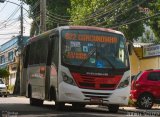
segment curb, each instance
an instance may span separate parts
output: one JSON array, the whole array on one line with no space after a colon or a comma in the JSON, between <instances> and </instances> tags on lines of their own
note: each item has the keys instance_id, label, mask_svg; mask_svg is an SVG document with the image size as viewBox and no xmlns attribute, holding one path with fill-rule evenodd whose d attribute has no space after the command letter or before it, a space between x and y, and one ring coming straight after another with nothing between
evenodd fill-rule
<instances>
[{"instance_id":1,"label":"curb","mask_svg":"<svg viewBox=\"0 0 160 117\"><path fill-rule=\"evenodd\" d=\"M147 115L151 115L151 114L155 115L155 112L157 116L158 115L159 117L160 113L160 107L154 107L151 109L139 109L135 107L120 107L119 109L120 111L124 111L130 113L128 112L136 113L140 113L138 114L143 113L144 116L144 114Z\"/></svg>"},{"instance_id":2,"label":"curb","mask_svg":"<svg viewBox=\"0 0 160 117\"><path fill-rule=\"evenodd\" d=\"M154 107L151 109L146 110L148 109L138 109L134 107L120 107L119 111L124 112L128 115L126 116L150 116L148 117L152 116L156 116L154 117L160 116L160 108L154 108Z\"/></svg>"}]
</instances>

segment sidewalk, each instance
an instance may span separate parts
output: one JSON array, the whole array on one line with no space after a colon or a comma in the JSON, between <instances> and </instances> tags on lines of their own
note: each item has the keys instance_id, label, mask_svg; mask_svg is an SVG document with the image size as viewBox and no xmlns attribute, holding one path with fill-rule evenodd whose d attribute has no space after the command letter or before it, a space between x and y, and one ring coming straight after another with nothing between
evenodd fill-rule
<instances>
[{"instance_id":1,"label":"sidewalk","mask_svg":"<svg viewBox=\"0 0 160 117\"><path fill-rule=\"evenodd\" d=\"M159 112L160 115L160 106L156 106L158 105L155 106L151 108L153 109L141 109L134 107L120 107L119 109L120 111L133 112L143 112L141 113L148 112Z\"/></svg>"}]
</instances>

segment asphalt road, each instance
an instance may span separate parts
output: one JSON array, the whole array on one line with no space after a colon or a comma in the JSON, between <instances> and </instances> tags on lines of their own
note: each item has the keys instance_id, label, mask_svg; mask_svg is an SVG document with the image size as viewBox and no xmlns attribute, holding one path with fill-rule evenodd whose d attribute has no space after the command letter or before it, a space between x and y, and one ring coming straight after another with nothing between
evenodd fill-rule
<instances>
[{"instance_id":1,"label":"asphalt road","mask_svg":"<svg viewBox=\"0 0 160 117\"><path fill-rule=\"evenodd\" d=\"M51 102L45 101L43 106L33 106L29 105L29 99L21 96L10 96L6 98L4 97L0 97L0 116L5 117L136 117L134 116L143 117L145 116L135 112L134 113L127 111L121 111L121 110L117 113L109 113L107 109L108 108L103 107L103 108L96 105L92 106L91 105L87 105L84 109L80 110L75 110L72 106L68 104L63 111L59 111L55 110L54 103L55 102Z\"/></svg>"}]
</instances>

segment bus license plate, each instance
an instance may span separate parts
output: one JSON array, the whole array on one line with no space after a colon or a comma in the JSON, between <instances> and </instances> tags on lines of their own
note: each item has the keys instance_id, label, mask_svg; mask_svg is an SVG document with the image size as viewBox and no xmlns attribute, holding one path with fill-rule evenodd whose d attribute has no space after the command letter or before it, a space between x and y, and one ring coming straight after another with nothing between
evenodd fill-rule
<instances>
[{"instance_id":1,"label":"bus license plate","mask_svg":"<svg viewBox=\"0 0 160 117\"><path fill-rule=\"evenodd\" d=\"M90 101L92 103L102 103L104 101L102 99L98 98L91 98Z\"/></svg>"}]
</instances>

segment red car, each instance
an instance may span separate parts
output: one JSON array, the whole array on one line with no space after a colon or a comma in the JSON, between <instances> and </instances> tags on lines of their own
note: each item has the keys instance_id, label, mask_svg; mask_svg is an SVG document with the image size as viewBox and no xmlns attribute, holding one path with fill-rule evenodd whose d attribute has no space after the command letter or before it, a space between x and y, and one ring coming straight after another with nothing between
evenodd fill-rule
<instances>
[{"instance_id":1,"label":"red car","mask_svg":"<svg viewBox=\"0 0 160 117\"><path fill-rule=\"evenodd\" d=\"M135 103L137 107L144 109L148 109L152 108L153 104L156 103L160 103L160 70L156 69L152 69L150 70L146 70L142 72L139 72L134 78L132 82L131 89L131 98Z\"/></svg>"}]
</instances>

